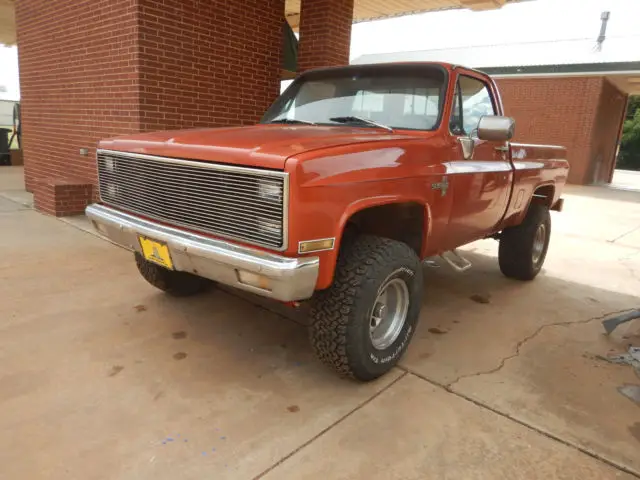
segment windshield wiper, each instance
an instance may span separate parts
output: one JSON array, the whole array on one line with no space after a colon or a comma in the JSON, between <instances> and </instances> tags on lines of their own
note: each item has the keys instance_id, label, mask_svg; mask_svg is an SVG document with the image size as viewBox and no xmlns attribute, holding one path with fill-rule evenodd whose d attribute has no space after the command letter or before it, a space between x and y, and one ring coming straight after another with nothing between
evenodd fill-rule
<instances>
[{"instance_id":1,"label":"windshield wiper","mask_svg":"<svg viewBox=\"0 0 640 480\"><path fill-rule=\"evenodd\" d=\"M292 124L299 124L316 125L316 123L309 121L296 119L282 118L281 119L277 119L270 122L268 123L273 123Z\"/></svg>"},{"instance_id":2,"label":"windshield wiper","mask_svg":"<svg viewBox=\"0 0 640 480\"><path fill-rule=\"evenodd\" d=\"M381 124L371 120L356 116L343 116L341 117L334 117L330 118L331 121L339 123L357 123L370 125L385 129L392 133L394 132L393 128L383 124Z\"/></svg>"}]
</instances>

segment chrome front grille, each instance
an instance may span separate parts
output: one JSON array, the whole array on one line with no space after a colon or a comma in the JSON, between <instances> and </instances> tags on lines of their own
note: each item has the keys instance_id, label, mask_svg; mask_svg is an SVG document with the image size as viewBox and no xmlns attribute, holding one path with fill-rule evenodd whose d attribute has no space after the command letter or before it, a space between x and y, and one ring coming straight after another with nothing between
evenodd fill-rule
<instances>
[{"instance_id":1,"label":"chrome front grille","mask_svg":"<svg viewBox=\"0 0 640 480\"><path fill-rule=\"evenodd\" d=\"M99 150L97 156L101 200L106 204L170 224L187 228L278 250L284 250L287 246L287 234L288 175L284 172L232 166L228 165L103 150Z\"/></svg>"}]
</instances>

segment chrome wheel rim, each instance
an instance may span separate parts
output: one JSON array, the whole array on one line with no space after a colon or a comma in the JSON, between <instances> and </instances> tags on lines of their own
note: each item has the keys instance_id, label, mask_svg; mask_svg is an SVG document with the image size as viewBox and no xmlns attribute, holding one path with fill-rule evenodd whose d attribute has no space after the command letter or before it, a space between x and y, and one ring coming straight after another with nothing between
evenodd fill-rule
<instances>
[{"instance_id":1,"label":"chrome wheel rim","mask_svg":"<svg viewBox=\"0 0 640 480\"><path fill-rule=\"evenodd\" d=\"M535 266L539 263L542 257L544 251L546 240L546 228L545 224L540 224L537 229L534 238L532 256L532 260Z\"/></svg>"},{"instance_id":2,"label":"chrome wheel rim","mask_svg":"<svg viewBox=\"0 0 640 480\"><path fill-rule=\"evenodd\" d=\"M371 313L370 320L370 327L369 331L372 344L377 350L384 350L394 343L400 334L406 320L409 304L409 290L405 281L400 278L395 278L386 281L380 288Z\"/></svg>"}]
</instances>

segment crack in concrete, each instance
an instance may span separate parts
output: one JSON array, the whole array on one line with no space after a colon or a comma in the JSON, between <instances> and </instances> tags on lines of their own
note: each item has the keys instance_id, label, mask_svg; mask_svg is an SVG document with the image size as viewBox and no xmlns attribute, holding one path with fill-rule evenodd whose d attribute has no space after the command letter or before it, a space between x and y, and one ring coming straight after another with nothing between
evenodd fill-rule
<instances>
[{"instance_id":1,"label":"crack in concrete","mask_svg":"<svg viewBox=\"0 0 640 480\"><path fill-rule=\"evenodd\" d=\"M640 226L637 226L629 231L618 236L611 240L607 240L607 242L611 243L615 243L616 242L622 238L630 234L636 232L634 231L640 230Z\"/></svg>"},{"instance_id":2,"label":"crack in concrete","mask_svg":"<svg viewBox=\"0 0 640 480\"><path fill-rule=\"evenodd\" d=\"M390 389L409 374L406 370L400 369L402 372L397 378L393 380L387 385L357 405L344 415L319 432L311 438L297 447L272 465L256 476L255 475L254 480L260 479L290 458L325 434L336 426L344 421Z\"/></svg>"},{"instance_id":3,"label":"crack in concrete","mask_svg":"<svg viewBox=\"0 0 640 480\"><path fill-rule=\"evenodd\" d=\"M600 316L587 319L561 322L556 322L539 326L535 331L516 343L515 352L501 359L498 365L492 369L471 374L461 375L450 383L443 385L445 389L452 391L452 387L463 379L492 374L501 370L506 364L510 360L514 359L520 355L522 346L540 334L544 329L552 327L573 325L580 324L586 324L594 321L603 320L609 316L628 312L634 309L631 308L607 313Z\"/></svg>"},{"instance_id":4,"label":"crack in concrete","mask_svg":"<svg viewBox=\"0 0 640 480\"><path fill-rule=\"evenodd\" d=\"M529 423L525 420L519 418L481 401L471 397L458 391L454 391L447 386L422 375L416 372L403 368L406 372L427 382L478 407L489 411L497 415L522 426L532 431L584 454L610 466L619 471L623 472L640 479L640 473L632 468L610 459L589 448L573 442L542 428ZM572 323L587 323L599 319L604 319L606 315L601 317L590 319L585 321L571 322ZM626 312L626 310L619 312L613 312L607 315Z\"/></svg>"},{"instance_id":5,"label":"crack in concrete","mask_svg":"<svg viewBox=\"0 0 640 480\"><path fill-rule=\"evenodd\" d=\"M630 265L626 263L627 262L623 260L622 262L621 260L622 265L626 268L633 279L639 282L640 282L640 278L637 276L633 266Z\"/></svg>"}]
</instances>

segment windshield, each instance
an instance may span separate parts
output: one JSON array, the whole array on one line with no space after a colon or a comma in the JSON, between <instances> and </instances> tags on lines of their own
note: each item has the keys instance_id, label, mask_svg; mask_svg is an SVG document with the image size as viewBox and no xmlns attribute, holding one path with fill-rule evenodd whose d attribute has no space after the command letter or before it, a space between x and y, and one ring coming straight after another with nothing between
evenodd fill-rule
<instances>
[{"instance_id":1,"label":"windshield","mask_svg":"<svg viewBox=\"0 0 640 480\"><path fill-rule=\"evenodd\" d=\"M418 130L435 130L439 124L444 94L445 72L435 67L425 67L406 69L398 68L392 69L377 67L379 68L361 69L349 68L314 72L293 83L265 114L262 123L297 123L331 125L346 124L372 128L385 127Z\"/></svg>"}]
</instances>

